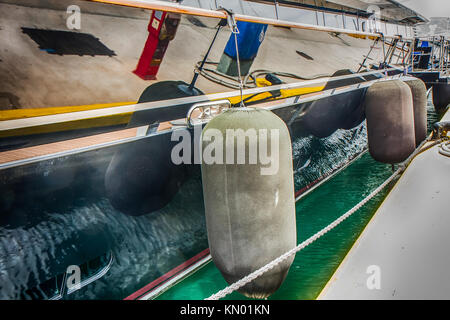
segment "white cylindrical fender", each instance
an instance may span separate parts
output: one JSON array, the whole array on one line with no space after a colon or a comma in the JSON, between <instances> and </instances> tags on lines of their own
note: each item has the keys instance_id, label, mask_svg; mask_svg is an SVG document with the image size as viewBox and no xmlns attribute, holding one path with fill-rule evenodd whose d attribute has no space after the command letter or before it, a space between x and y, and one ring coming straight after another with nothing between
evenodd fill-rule
<instances>
[{"instance_id":1,"label":"white cylindrical fender","mask_svg":"<svg viewBox=\"0 0 450 320\"><path fill-rule=\"evenodd\" d=\"M410 88L412 95L413 100L414 122L415 136L416 146L426 139L427 133L427 92L426 87L423 81L419 79L415 78L409 78L404 81Z\"/></svg>"},{"instance_id":2,"label":"white cylindrical fender","mask_svg":"<svg viewBox=\"0 0 450 320\"><path fill-rule=\"evenodd\" d=\"M434 103L435 110L439 113L443 113L446 109L447 107L450 103L450 83L446 82L437 82L432 85L433 105Z\"/></svg>"},{"instance_id":3,"label":"white cylindrical fender","mask_svg":"<svg viewBox=\"0 0 450 320\"><path fill-rule=\"evenodd\" d=\"M365 108L367 123L368 141L370 154L375 160L386 163L398 163L404 161L415 150L415 137L412 93L408 85L399 80L390 80L375 82L367 91L365 99Z\"/></svg>"},{"instance_id":4,"label":"white cylindrical fender","mask_svg":"<svg viewBox=\"0 0 450 320\"><path fill-rule=\"evenodd\" d=\"M236 282L296 246L296 228L292 150L289 132L284 122L271 111L257 108L233 108L216 117L209 122L202 132L202 179L208 238L212 259L228 283ZM240 289L239 292L249 297L264 298L275 292L283 282L294 258L294 256Z\"/></svg>"}]
</instances>

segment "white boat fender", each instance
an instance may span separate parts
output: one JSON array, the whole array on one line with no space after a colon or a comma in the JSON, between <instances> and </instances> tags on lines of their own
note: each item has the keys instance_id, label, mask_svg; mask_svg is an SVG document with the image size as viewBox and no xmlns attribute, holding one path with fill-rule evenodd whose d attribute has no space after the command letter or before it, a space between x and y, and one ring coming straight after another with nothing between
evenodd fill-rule
<instances>
[{"instance_id":1,"label":"white boat fender","mask_svg":"<svg viewBox=\"0 0 450 320\"><path fill-rule=\"evenodd\" d=\"M398 163L404 161L414 150L416 145L415 140L413 102L412 94L409 86L400 80L389 80L387 81L379 81L370 86L365 97L365 108L367 124L369 151L372 157L379 162L388 163Z\"/></svg>"},{"instance_id":2,"label":"white boat fender","mask_svg":"<svg viewBox=\"0 0 450 320\"><path fill-rule=\"evenodd\" d=\"M280 118L270 111L258 108L239 107L230 109L210 121L202 132L202 151L203 157L201 167L207 230L209 245L213 261L227 282L231 284L268 263L296 246L296 231L292 149L290 135L285 123ZM241 288L239 292L248 297L257 298L266 298L275 292L284 281L294 257L293 256L278 266ZM219 142L212 148L212 142Z\"/></svg>"},{"instance_id":3,"label":"white boat fender","mask_svg":"<svg viewBox=\"0 0 450 320\"><path fill-rule=\"evenodd\" d=\"M427 138L427 92L426 87L423 81L417 78L410 78L403 81L409 86L412 93L413 103L414 119L415 139L416 143L416 147L423 141Z\"/></svg>"}]
</instances>

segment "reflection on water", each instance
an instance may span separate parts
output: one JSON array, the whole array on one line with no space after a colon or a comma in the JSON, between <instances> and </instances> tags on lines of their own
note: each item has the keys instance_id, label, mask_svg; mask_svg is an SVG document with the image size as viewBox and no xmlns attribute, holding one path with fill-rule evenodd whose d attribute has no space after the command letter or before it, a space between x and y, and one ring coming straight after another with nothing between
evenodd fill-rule
<instances>
[{"instance_id":1,"label":"reflection on water","mask_svg":"<svg viewBox=\"0 0 450 320\"><path fill-rule=\"evenodd\" d=\"M200 176L198 172L184 184L171 203L159 211L140 217L128 216L114 209L105 197L86 197L82 195L69 205L63 201L58 205L49 207L43 202L35 201L13 213L34 220L33 215L39 215L37 222L31 224L24 221L19 225L0 225L0 299L18 299L25 290L64 272L69 264L79 265L111 250L114 254L115 260L109 272L102 278L66 297L66 299L122 299L208 247L207 241ZM297 205L299 240L305 238L331 221L338 214L344 211L377 186L388 174L387 166L369 162L375 170L367 171L367 165L361 165L351 174L341 174L337 185L329 183ZM366 148L367 137L364 123L352 130L339 130L327 138L319 139L310 136L293 140L293 147L295 170L295 185L297 190L340 167L359 154ZM337 258L326 269L308 266L309 261L318 261L319 265L326 262L307 258L313 256L342 255L342 252L327 252L331 246L329 242L353 239L359 232L362 221L355 220L355 226L350 220L348 229L337 229L333 236L318 242L315 246L305 250L301 256L306 258L292 267L315 270L313 274L302 274L301 279L290 274L287 281L304 282L309 291L303 295L299 294L294 297L312 298L317 277L323 272L327 274L336 266ZM430 109L429 119L434 122L434 112ZM360 219L366 220L368 216L360 215ZM316 209L320 202L323 209ZM348 245L341 250L348 250ZM30 211L25 214L21 210ZM341 192L335 193L338 188Z\"/></svg>"}]
</instances>

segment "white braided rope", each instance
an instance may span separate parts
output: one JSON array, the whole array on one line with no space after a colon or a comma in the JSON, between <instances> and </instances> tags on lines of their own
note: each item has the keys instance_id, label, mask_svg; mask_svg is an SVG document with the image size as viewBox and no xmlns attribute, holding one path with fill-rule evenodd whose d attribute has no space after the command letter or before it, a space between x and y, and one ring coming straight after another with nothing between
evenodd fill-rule
<instances>
[{"instance_id":1,"label":"white braided rope","mask_svg":"<svg viewBox=\"0 0 450 320\"><path fill-rule=\"evenodd\" d=\"M303 249L333 229L350 216L357 211L381 191L398 175L404 170L401 166L385 181L365 198L344 214L312 236L301 243L297 246L264 266L241 279L204 300L218 300L239 289L252 281L266 272L272 269L290 257Z\"/></svg>"}]
</instances>

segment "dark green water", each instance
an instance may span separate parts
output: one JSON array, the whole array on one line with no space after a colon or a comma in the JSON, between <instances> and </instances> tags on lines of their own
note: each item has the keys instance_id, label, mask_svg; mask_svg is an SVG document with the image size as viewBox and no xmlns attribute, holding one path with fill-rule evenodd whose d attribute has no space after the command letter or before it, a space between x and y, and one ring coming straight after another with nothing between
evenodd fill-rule
<instances>
[{"instance_id":1,"label":"dark green water","mask_svg":"<svg viewBox=\"0 0 450 320\"><path fill-rule=\"evenodd\" d=\"M388 191L388 187L365 206L333 230L297 254L289 273L283 285L270 299L315 299L320 292L375 211ZM296 208L297 222L297 242L300 243L330 223L355 205L392 174L392 169L390 165L381 164L376 162L366 153L347 168L327 182L297 202ZM158 299L204 299L224 288L227 284L214 264L210 263L182 282L158 297ZM228 299L245 299L245 297L236 292L226 297Z\"/></svg>"}]
</instances>

